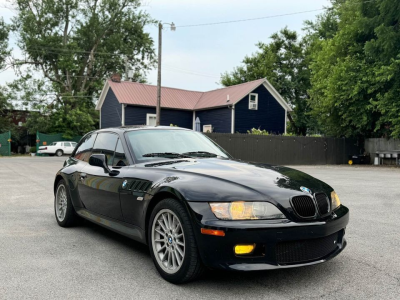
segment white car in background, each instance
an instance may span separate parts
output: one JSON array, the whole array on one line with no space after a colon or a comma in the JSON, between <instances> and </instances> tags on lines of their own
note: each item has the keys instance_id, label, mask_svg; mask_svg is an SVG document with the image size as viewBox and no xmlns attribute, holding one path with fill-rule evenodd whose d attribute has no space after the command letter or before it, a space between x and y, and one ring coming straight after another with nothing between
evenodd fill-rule
<instances>
[{"instance_id":1,"label":"white car in background","mask_svg":"<svg viewBox=\"0 0 400 300\"><path fill-rule=\"evenodd\" d=\"M52 155L61 156L64 154L71 154L77 144L76 142L68 141L63 141L61 142L54 142L49 145L44 146L40 146L38 152L40 154L47 154Z\"/></svg>"}]
</instances>

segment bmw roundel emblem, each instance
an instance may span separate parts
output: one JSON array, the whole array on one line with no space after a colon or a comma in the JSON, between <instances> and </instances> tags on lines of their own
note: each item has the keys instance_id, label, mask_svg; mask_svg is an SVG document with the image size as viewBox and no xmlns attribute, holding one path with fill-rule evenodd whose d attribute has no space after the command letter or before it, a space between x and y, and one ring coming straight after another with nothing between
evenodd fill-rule
<instances>
[{"instance_id":1,"label":"bmw roundel emblem","mask_svg":"<svg viewBox=\"0 0 400 300\"><path fill-rule=\"evenodd\" d=\"M307 193L312 194L312 191L308 188L302 186L301 185L300 190Z\"/></svg>"},{"instance_id":2,"label":"bmw roundel emblem","mask_svg":"<svg viewBox=\"0 0 400 300\"><path fill-rule=\"evenodd\" d=\"M122 188L125 189L127 185L127 180L124 180L122 184Z\"/></svg>"}]
</instances>

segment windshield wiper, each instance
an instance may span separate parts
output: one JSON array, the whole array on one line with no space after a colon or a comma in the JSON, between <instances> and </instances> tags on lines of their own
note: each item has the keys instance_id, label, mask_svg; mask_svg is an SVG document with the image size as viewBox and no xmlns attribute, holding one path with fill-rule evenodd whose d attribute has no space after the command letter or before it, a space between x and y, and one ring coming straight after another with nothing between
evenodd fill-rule
<instances>
[{"instance_id":1,"label":"windshield wiper","mask_svg":"<svg viewBox=\"0 0 400 300\"><path fill-rule=\"evenodd\" d=\"M182 154L185 155L194 156L203 157L217 157L218 155L214 153L212 153L205 151L194 151L192 152L187 152Z\"/></svg>"},{"instance_id":2,"label":"windshield wiper","mask_svg":"<svg viewBox=\"0 0 400 300\"><path fill-rule=\"evenodd\" d=\"M190 158L190 156L182 154L171 152L166 152L162 153L148 153L141 156L146 157L155 157L172 158Z\"/></svg>"}]
</instances>

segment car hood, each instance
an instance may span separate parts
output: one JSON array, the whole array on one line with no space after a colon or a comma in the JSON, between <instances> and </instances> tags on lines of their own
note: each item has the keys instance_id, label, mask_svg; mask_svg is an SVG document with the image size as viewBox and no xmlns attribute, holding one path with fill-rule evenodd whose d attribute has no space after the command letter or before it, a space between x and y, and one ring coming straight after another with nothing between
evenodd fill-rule
<instances>
[{"instance_id":1,"label":"car hood","mask_svg":"<svg viewBox=\"0 0 400 300\"><path fill-rule=\"evenodd\" d=\"M277 200L305 193L299 187L305 187L311 190L312 193L320 192L324 192L330 195L332 188L325 183L303 172L287 167L258 163L247 162L236 160L212 158L208 159L197 159L192 163L188 163L169 165L170 168L196 174L200 174L207 177L215 178L231 182L258 192L269 198Z\"/></svg>"}]
</instances>

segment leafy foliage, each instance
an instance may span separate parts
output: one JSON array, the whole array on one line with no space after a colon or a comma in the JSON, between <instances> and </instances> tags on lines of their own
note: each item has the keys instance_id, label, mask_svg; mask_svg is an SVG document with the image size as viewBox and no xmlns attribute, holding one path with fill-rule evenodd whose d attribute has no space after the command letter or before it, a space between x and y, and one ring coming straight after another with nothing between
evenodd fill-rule
<instances>
[{"instance_id":1,"label":"leafy foliage","mask_svg":"<svg viewBox=\"0 0 400 300\"><path fill-rule=\"evenodd\" d=\"M12 121L10 113L10 111L14 108L9 100L10 91L5 87L0 86L0 134L1 134L8 131L13 131L16 129Z\"/></svg>"},{"instance_id":2,"label":"leafy foliage","mask_svg":"<svg viewBox=\"0 0 400 300\"><path fill-rule=\"evenodd\" d=\"M4 21L4 20L1 16L0 21L0 70L4 68L6 59L9 55L10 54L10 50L8 49L8 45L9 27Z\"/></svg>"},{"instance_id":3,"label":"leafy foliage","mask_svg":"<svg viewBox=\"0 0 400 300\"><path fill-rule=\"evenodd\" d=\"M311 98L310 103L313 108L312 114L326 133L336 136L353 136L374 137L389 136L400 137L400 36L399 19L400 1L381 0L362 2L357 0L334 2L333 10L322 16L319 23L314 24L313 49L311 68L312 72L311 81L312 86L310 90ZM324 34L325 28L324 24L332 22L337 31Z\"/></svg>"},{"instance_id":4,"label":"leafy foliage","mask_svg":"<svg viewBox=\"0 0 400 300\"><path fill-rule=\"evenodd\" d=\"M249 131L248 129L247 133L249 134L258 135L269 135L268 131L254 128L253 128Z\"/></svg>"},{"instance_id":5,"label":"leafy foliage","mask_svg":"<svg viewBox=\"0 0 400 300\"><path fill-rule=\"evenodd\" d=\"M267 78L283 97L293 108L293 112L289 115L290 125L289 130L299 135L306 135L309 130L313 130L313 126L312 121L309 116L310 108L308 101L308 95L307 91L310 87L310 71L308 67L308 57L307 44L305 39L300 39L297 33L284 27L280 32L276 33L271 36L271 42L267 44L262 42L257 43L258 51L250 56L246 56L243 61L243 65L235 68L232 72L221 75L221 82L224 86L228 86L262 78Z\"/></svg>"},{"instance_id":6,"label":"leafy foliage","mask_svg":"<svg viewBox=\"0 0 400 300\"><path fill-rule=\"evenodd\" d=\"M28 124L31 132L40 127L42 132L62 132L69 136L82 134L95 128L98 123L98 116L94 109L94 101L99 94L106 78L113 73L124 73L126 67L135 71L133 80L144 82L146 73L154 64L154 56L153 41L144 30L145 26L154 22L147 13L140 11L140 0L16 0L15 3L19 13L13 20L11 29L18 35L18 45L25 54L26 60L13 60L12 65L21 77L13 86L18 92L18 103L25 105L36 112L32 114ZM39 80L32 77L32 71L42 72L43 79Z\"/></svg>"}]
</instances>

